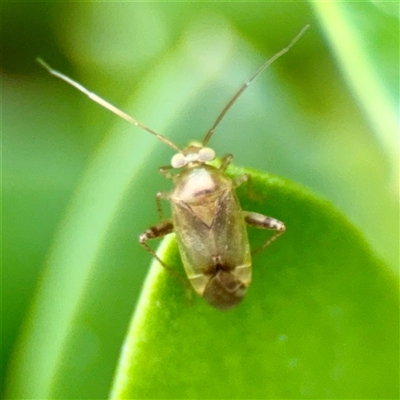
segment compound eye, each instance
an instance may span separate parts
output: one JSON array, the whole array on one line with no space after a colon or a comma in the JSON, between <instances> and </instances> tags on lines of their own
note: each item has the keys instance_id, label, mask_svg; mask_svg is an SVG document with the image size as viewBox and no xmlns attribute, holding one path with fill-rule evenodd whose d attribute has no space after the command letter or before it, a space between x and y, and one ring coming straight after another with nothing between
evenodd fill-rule
<instances>
[{"instance_id":1,"label":"compound eye","mask_svg":"<svg viewBox=\"0 0 400 400\"><path fill-rule=\"evenodd\" d=\"M210 161L214 160L216 155L214 150L210 148L204 147L206 148L201 148L198 153L198 157L199 161L204 162Z\"/></svg>"},{"instance_id":2,"label":"compound eye","mask_svg":"<svg viewBox=\"0 0 400 400\"><path fill-rule=\"evenodd\" d=\"M181 153L178 153L174 155L171 160L171 166L174 168L181 168L186 164L186 160L185 156Z\"/></svg>"}]
</instances>

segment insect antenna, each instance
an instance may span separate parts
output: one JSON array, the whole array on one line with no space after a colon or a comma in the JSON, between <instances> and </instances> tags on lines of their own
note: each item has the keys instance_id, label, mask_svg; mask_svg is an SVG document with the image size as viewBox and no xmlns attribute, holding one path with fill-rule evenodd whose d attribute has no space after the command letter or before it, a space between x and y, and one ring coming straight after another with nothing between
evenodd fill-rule
<instances>
[{"instance_id":1,"label":"insect antenna","mask_svg":"<svg viewBox=\"0 0 400 400\"><path fill-rule=\"evenodd\" d=\"M122 118L136 126L137 126L155 136L162 142L166 144L172 148L176 151L180 153L182 152L180 148L171 141L164 136L154 131L146 126L142 124L132 117L100 97L69 77L54 69L48 64L40 58L38 58L35 60L51 74L57 77L71 85L91 99L105 108Z\"/></svg>"},{"instance_id":2,"label":"insect antenna","mask_svg":"<svg viewBox=\"0 0 400 400\"><path fill-rule=\"evenodd\" d=\"M227 104L219 115L214 123L210 129L207 133L203 141L203 147L207 144L214 132L216 128L219 124L227 112L239 97L258 75L259 75L269 66L276 60L291 49L293 46L301 37L310 26L309 23L301 29L301 30L296 36L289 44L289 45L277 53L271 58L264 63L254 74L250 79L243 84Z\"/></svg>"}]
</instances>

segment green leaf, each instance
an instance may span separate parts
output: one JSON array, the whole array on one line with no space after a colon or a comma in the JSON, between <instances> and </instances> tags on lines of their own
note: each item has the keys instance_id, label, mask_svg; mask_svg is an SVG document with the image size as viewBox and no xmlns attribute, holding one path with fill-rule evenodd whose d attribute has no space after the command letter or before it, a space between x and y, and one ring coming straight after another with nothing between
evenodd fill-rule
<instances>
[{"instance_id":1,"label":"green leaf","mask_svg":"<svg viewBox=\"0 0 400 400\"><path fill-rule=\"evenodd\" d=\"M244 209L265 213L284 221L287 226L287 233L254 258L253 282L243 303L231 311L224 312L214 309L198 296L190 303L181 284L155 261L148 276L124 346L111 397L115 399L170 398L389 398L398 397L398 352L393 350L398 346L398 309L395 280L391 280L384 265L374 255L358 231L328 202L315 197L303 188L277 177L247 169L231 168L235 176L245 173L251 173L253 185L250 194L243 187L238 191ZM182 267L173 235L163 242L158 255L182 274ZM266 239L266 231L250 229L250 242L253 247Z\"/></svg>"},{"instance_id":2,"label":"green leaf","mask_svg":"<svg viewBox=\"0 0 400 400\"><path fill-rule=\"evenodd\" d=\"M104 398L108 395L120 349L150 258L137 243L137 235L158 220L153 197L158 190L170 190L169 182L157 174L157 168L169 162L172 151L145 133L122 122L111 129L117 118L44 72L33 61L39 54L55 67L122 108L143 123L182 145L202 137L241 82L245 81L262 62L284 47L307 22L312 27L297 45L254 82L220 124L211 144L220 156L227 152L235 154L235 162L289 178L328 198L361 230L374 251L387 262L388 269L398 272L398 202L389 175L390 157L373 135L372 119L362 109L336 65L336 58L319 27L312 7L308 3L258 2L249 7L248 3L102 3L55 3L33 8L22 3L6 7L2 37L6 54L3 73L4 103L3 252L3 371L7 371L3 392L5 398ZM374 45L372 51L362 46L381 79L377 82L396 95L398 84L397 61L398 37L392 20L370 3L362 2L349 19L367 22L357 36ZM288 238L289 233L268 250L268 254ZM15 30L15 26L30 26L35 29ZM373 40L367 35L371 25ZM376 95L370 92L370 105ZM72 194L80 175L80 184ZM267 213L281 217L271 209Z\"/></svg>"}]
</instances>

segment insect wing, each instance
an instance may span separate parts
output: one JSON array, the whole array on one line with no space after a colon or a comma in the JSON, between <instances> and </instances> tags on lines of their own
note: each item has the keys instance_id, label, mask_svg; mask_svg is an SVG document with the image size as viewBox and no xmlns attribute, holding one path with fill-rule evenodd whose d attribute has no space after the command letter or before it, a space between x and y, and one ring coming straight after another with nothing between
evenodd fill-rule
<instances>
[{"instance_id":1,"label":"insect wing","mask_svg":"<svg viewBox=\"0 0 400 400\"><path fill-rule=\"evenodd\" d=\"M246 227L240 205L231 183L226 178L221 176L224 183L229 182L223 190L218 190L200 197L195 197L191 200L172 200L172 215L179 248L186 273L195 290L202 295L210 277L218 269L230 271L247 287L251 280L251 256ZM219 180L219 170L213 178Z\"/></svg>"}]
</instances>

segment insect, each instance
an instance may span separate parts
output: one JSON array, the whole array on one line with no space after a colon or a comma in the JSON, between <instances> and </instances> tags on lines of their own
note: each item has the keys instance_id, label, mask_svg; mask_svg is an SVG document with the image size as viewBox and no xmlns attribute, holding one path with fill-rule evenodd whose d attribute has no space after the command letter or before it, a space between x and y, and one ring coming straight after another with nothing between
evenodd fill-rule
<instances>
[{"instance_id":1,"label":"insect","mask_svg":"<svg viewBox=\"0 0 400 400\"><path fill-rule=\"evenodd\" d=\"M171 219L162 218L161 222L149 228L139 236L139 243L170 272L187 285L187 281L180 276L165 263L148 244L149 240L175 232L180 253L186 274L193 289L211 305L222 310L227 310L237 305L243 299L250 284L252 275L251 252L247 233L246 224L259 228L272 230L276 233L255 251L263 250L285 232L286 228L284 223L276 219L257 213L242 210L235 191L238 186L249 180L249 176L244 175L232 181L226 174L226 170L234 157L229 153L222 158L218 167L210 164L216 157L214 150L206 147L216 128L230 108L255 78L293 46L310 26L306 25L290 43L261 66L248 81L241 86L218 116L200 144L190 144L182 150L166 137L157 133L65 75L53 69L41 59L37 60L48 72L70 84L96 102L122 118L153 135L176 151L169 166L160 167L160 173L173 182L173 189L169 193L159 192L155 197L160 216L162 216L161 200L168 200L171 205ZM172 169L180 170L175 174L171 173Z\"/></svg>"}]
</instances>

